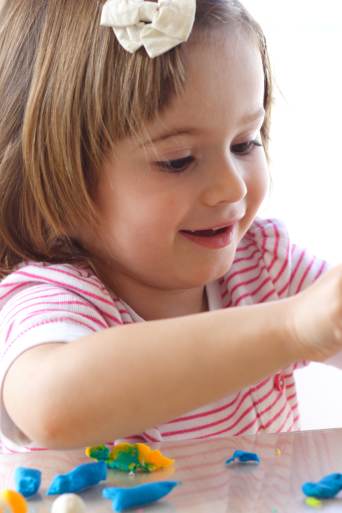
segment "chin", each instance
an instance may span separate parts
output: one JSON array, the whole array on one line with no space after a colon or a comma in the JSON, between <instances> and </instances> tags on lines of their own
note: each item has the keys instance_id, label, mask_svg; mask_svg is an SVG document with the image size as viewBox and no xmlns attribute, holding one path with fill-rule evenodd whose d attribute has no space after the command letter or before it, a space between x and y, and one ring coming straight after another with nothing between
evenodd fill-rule
<instances>
[{"instance_id":1,"label":"chin","mask_svg":"<svg viewBox=\"0 0 342 513\"><path fill-rule=\"evenodd\" d=\"M205 270L202 269L202 271L195 274L194 272L188 277L192 279L192 286L203 286L207 284L217 280L223 277L230 269L232 264L231 260L227 261L224 264L215 266Z\"/></svg>"}]
</instances>

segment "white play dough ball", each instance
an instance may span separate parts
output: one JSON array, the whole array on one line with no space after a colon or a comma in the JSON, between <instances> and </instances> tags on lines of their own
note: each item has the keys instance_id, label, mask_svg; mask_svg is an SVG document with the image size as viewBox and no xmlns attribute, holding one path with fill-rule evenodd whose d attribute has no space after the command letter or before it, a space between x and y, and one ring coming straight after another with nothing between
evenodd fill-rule
<instances>
[{"instance_id":1,"label":"white play dough ball","mask_svg":"<svg viewBox=\"0 0 342 513\"><path fill-rule=\"evenodd\" d=\"M86 513L86 507L84 501L78 495L74 494L63 494L57 498L54 502L52 506L51 513Z\"/></svg>"}]
</instances>

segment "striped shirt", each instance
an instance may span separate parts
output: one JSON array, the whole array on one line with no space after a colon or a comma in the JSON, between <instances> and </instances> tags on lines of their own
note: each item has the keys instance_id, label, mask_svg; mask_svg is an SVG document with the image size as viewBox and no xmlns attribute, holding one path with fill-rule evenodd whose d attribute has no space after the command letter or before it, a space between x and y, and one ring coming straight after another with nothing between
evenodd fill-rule
<instances>
[{"instance_id":1,"label":"striped shirt","mask_svg":"<svg viewBox=\"0 0 342 513\"><path fill-rule=\"evenodd\" d=\"M109 327L144 321L126 303L109 291L89 268L68 264L29 263L21 266L0 283L0 382L1 386L10 366L21 353L36 345L56 341L68 342ZM210 310L272 301L294 295L314 282L327 268L326 263L314 257L290 242L286 229L279 221L257 219L238 245L234 261L228 273L218 280L206 286ZM289 431L299 429L299 415L293 371L303 364L299 362L233 394L183 415L128 439L152 442L205 438L220 435L238 435L255 433L261 431L272 432ZM0 432L3 448L15 451L33 450L38 448L13 424L2 403L0 409Z\"/></svg>"}]
</instances>

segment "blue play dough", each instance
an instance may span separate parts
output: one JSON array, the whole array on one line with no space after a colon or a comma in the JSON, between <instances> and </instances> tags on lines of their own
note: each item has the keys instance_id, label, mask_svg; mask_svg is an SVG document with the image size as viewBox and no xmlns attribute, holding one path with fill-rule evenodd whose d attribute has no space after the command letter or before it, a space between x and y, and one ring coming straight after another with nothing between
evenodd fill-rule
<instances>
[{"instance_id":1,"label":"blue play dough","mask_svg":"<svg viewBox=\"0 0 342 513\"><path fill-rule=\"evenodd\" d=\"M53 495L65 493L77 493L97 484L101 481L107 479L107 469L105 461L101 461L96 463L86 463L78 466L68 473L55 476L47 492L47 495Z\"/></svg>"},{"instance_id":2,"label":"blue play dough","mask_svg":"<svg viewBox=\"0 0 342 513\"><path fill-rule=\"evenodd\" d=\"M14 479L15 483L15 489L25 497L30 497L34 495L38 492L41 482L41 471L31 468L17 467L15 471Z\"/></svg>"},{"instance_id":3,"label":"blue play dough","mask_svg":"<svg viewBox=\"0 0 342 513\"><path fill-rule=\"evenodd\" d=\"M335 497L338 492L342 490L342 473L334 473L326 476L316 483L310 482L304 483L302 487L302 491L306 496L313 497L320 499L327 499Z\"/></svg>"},{"instance_id":4,"label":"blue play dough","mask_svg":"<svg viewBox=\"0 0 342 513\"><path fill-rule=\"evenodd\" d=\"M258 463L260 462L260 458L256 453L248 452L241 450L236 450L230 458L225 462L227 465L231 463L237 459L238 461L242 463L249 462L254 462Z\"/></svg>"},{"instance_id":5,"label":"blue play dough","mask_svg":"<svg viewBox=\"0 0 342 513\"><path fill-rule=\"evenodd\" d=\"M113 510L119 512L132 507L145 505L154 502L170 493L173 489L176 486L181 483L178 481L160 481L158 482L146 483L144 484L126 488L112 487L104 489L102 493L104 498L112 500Z\"/></svg>"}]
</instances>

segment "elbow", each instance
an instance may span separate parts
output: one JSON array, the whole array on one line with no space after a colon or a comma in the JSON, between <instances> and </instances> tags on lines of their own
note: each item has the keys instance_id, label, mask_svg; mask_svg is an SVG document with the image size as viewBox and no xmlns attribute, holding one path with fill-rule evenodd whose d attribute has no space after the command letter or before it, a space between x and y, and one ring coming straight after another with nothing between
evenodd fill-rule
<instances>
[{"instance_id":1,"label":"elbow","mask_svg":"<svg viewBox=\"0 0 342 513\"><path fill-rule=\"evenodd\" d=\"M71 429L64 408L53 408L41 405L38 408L37 404L34 408L34 414L25 419L19 419L16 423L19 428L35 447L52 450L59 450L77 448L82 447L77 442L77 433L79 439L80 425Z\"/></svg>"},{"instance_id":2,"label":"elbow","mask_svg":"<svg viewBox=\"0 0 342 513\"><path fill-rule=\"evenodd\" d=\"M38 425L32 426L32 432L29 433L30 439L34 441L39 447L51 450L61 450L81 448L83 446L80 442L80 424L72 426L71 427L67 417L63 415L63 411L56 412L45 412L40 418L41 420Z\"/></svg>"}]
</instances>

